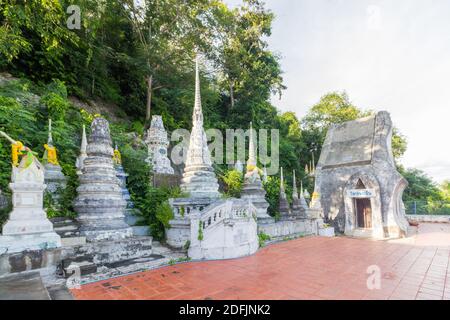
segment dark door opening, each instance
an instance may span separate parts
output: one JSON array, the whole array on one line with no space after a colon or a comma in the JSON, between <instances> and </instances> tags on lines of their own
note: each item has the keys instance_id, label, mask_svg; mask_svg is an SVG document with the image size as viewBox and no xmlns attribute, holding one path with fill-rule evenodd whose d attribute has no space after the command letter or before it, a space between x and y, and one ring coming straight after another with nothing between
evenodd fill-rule
<instances>
[{"instance_id":1,"label":"dark door opening","mask_svg":"<svg viewBox=\"0 0 450 320\"><path fill-rule=\"evenodd\" d=\"M357 198L359 199L355 199L356 219L356 224L358 228L372 228L372 215L370 198Z\"/></svg>"}]
</instances>

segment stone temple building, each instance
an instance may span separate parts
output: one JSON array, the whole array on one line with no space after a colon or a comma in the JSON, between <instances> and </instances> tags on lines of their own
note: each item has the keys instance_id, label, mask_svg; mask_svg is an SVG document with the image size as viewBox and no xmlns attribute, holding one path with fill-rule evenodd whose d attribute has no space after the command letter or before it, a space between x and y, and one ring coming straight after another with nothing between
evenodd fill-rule
<instances>
[{"instance_id":1,"label":"stone temple building","mask_svg":"<svg viewBox=\"0 0 450 320\"><path fill-rule=\"evenodd\" d=\"M325 219L334 224L337 230L351 236L359 236L375 238L391 238L406 236L409 226L405 216L402 195L407 185L407 181L397 172L391 148L392 122L388 112L382 111L372 116L356 120L334 125L328 131L316 170L315 193L319 196Z\"/></svg>"}]
</instances>

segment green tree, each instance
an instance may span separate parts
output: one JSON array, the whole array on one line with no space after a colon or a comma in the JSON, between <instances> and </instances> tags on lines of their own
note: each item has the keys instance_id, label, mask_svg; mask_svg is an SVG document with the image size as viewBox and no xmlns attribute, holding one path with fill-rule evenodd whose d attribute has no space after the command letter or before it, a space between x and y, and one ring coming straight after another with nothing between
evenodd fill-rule
<instances>
[{"instance_id":1,"label":"green tree","mask_svg":"<svg viewBox=\"0 0 450 320\"><path fill-rule=\"evenodd\" d=\"M346 92L331 92L321 97L320 101L312 107L307 114L302 120L302 129L307 132L309 149L315 150L314 154L319 155L321 147L325 139L328 129L332 124L336 124L368 116L374 113L372 110L363 110L352 104ZM406 150L407 146L407 142L404 136L394 126L392 140L392 148L393 154L396 159L400 158Z\"/></svg>"},{"instance_id":2,"label":"green tree","mask_svg":"<svg viewBox=\"0 0 450 320\"><path fill-rule=\"evenodd\" d=\"M78 38L65 25L65 13L59 0L36 0L32 1L0 0L0 69L11 69L18 73L25 74L31 79L48 81L55 77L65 81L72 73L65 68L64 60L69 56L68 45L76 45Z\"/></svg>"}]
</instances>

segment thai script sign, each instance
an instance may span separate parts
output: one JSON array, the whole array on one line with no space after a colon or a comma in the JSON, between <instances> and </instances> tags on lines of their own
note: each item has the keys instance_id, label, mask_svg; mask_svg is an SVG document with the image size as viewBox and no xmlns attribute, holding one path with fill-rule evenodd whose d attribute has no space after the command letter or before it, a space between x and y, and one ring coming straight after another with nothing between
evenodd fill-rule
<instances>
[{"instance_id":1,"label":"thai script sign","mask_svg":"<svg viewBox=\"0 0 450 320\"><path fill-rule=\"evenodd\" d=\"M375 191L372 189L352 189L347 191L347 195L352 198L368 198L375 197Z\"/></svg>"}]
</instances>

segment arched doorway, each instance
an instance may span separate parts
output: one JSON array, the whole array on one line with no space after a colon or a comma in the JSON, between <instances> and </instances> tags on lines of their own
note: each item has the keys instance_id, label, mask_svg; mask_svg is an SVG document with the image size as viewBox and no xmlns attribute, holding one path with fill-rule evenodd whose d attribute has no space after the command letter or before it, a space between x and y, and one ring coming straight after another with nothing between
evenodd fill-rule
<instances>
[{"instance_id":1,"label":"arched doorway","mask_svg":"<svg viewBox=\"0 0 450 320\"><path fill-rule=\"evenodd\" d=\"M372 210L370 198L354 198L354 209L356 221L355 220L355 225L357 228L368 229L372 229ZM367 189L363 182L359 179L355 189Z\"/></svg>"},{"instance_id":2,"label":"arched doorway","mask_svg":"<svg viewBox=\"0 0 450 320\"><path fill-rule=\"evenodd\" d=\"M360 172L351 176L344 187L343 194L345 209L345 234L350 236L363 237L368 237L381 239L385 237L384 233L381 206L380 187L377 179L371 174L367 172Z\"/></svg>"}]
</instances>

